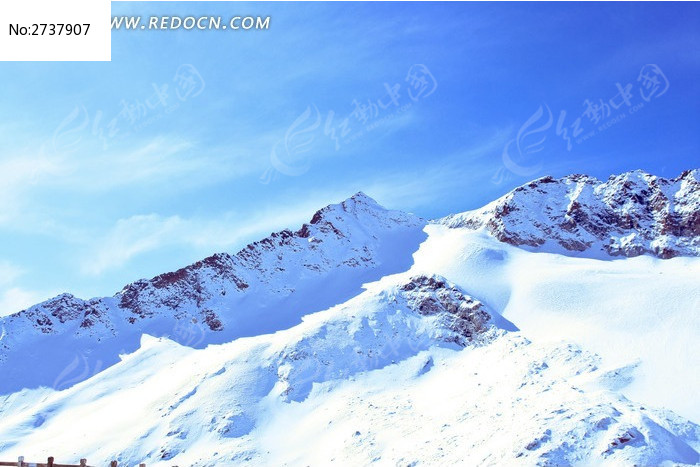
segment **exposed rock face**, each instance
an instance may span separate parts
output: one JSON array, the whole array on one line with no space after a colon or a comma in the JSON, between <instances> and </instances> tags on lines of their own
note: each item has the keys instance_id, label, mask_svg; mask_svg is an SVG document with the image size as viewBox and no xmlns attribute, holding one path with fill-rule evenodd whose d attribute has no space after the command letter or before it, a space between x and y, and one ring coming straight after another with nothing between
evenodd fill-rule
<instances>
[{"instance_id":1,"label":"exposed rock face","mask_svg":"<svg viewBox=\"0 0 700 467\"><path fill-rule=\"evenodd\" d=\"M484 228L499 240L513 245L537 248L552 246L569 252L601 251L613 256L633 257L643 254L650 254L664 259L679 256L700 256L700 168L683 172L679 177L672 179L659 178L641 171L634 171L611 177L605 182L583 175L572 175L559 179L544 177L517 188L511 192L481 209L450 216L437 221L450 227Z\"/></svg>"},{"instance_id":2,"label":"exposed rock face","mask_svg":"<svg viewBox=\"0 0 700 467\"><path fill-rule=\"evenodd\" d=\"M44 334L51 334L57 332L63 323L80 323L80 328L91 328L100 323L107 326L105 305L98 298L87 301L77 298L70 294L62 294L25 311L11 316L10 319L22 317L30 322L34 328Z\"/></svg>"},{"instance_id":3,"label":"exposed rock face","mask_svg":"<svg viewBox=\"0 0 700 467\"><path fill-rule=\"evenodd\" d=\"M487 313L482 303L463 293L454 285L448 283L443 279L436 276L416 276L400 288L410 308L422 315L439 315L445 327L457 334L448 340L464 345L471 341L479 334L488 330L488 324L491 319L491 315Z\"/></svg>"},{"instance_id":4,"label":"exposed rock face","mask_svg":"<svg viewBox=\"0 0 700 467\"><path fill-rule=\"evenodd\" d=\"M293 340L280 348L267 350L275 357L268 371L277 375L284 388L281 396L286 400L300 401L308 396L313 383L337 377L344 377L385 367L433 346L482 346L502 334L483 304L467 295L455 285L440 276L419 275L396 282L386 289L370 290L331 310L334 318L312 318L301 325ZM313 327L319 322L324 322L323 326ZM433 363L425 362L428 367Z\"/></svg>"}]
</instances>

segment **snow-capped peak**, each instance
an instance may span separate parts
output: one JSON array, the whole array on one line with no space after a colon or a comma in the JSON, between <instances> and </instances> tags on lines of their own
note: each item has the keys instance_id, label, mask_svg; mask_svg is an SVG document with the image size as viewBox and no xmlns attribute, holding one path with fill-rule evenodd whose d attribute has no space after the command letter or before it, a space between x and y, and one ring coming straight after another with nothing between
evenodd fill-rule
<instances>
[{"instance_id":1,"label":"snow-capped peak","mask_svg":"<svg viewBox=\"0 0 700 467\"><path fill-rule=\"evenodd\" d=\"M628 257L649 254L664 258L679 256L700 256L700 169L685 171L675 179L665 179L637 170L610 177L605 183L585 175L570 175L557 180L550 176L540 178L517 188L481 209L445 217L437 222L451 227L484 228L499 240L514 245L580 255L584 252Z\"/></svg>"},{"instance_id":2,"label":"snow-capped peak","mask_svg":"<svg viewBox=\"0 0 700 467\"><path fill-rule=\"evenodd\" d=\"M364 283L407 269L411 261L410 252L415 251L426 236L422 231L425 221L413 215L385 209L365 194L358 193L343 202L330 205L318 211L310 221L295 231L285 229L248 245L235 254L218 253L181 269L131 283L114 296L84 300L65 294L0 320L5 336L0 342L0 372L11 376L0 381L0 391L42 384L55 385L61 378L60 372L74 359L84 360L88 366L107 366L118 361L119 354L137 349L143 332L170 337L181 343L195 347L232 340L238 337L268 333L287 328L299 322L302 316L342 302L357 294ZM71 341L70 345L57 349L36 345L47 335ZM23 353L23 365L19 368L10 364ZM37 371L27 371L26 367L34 367Z\"/></svg>"}]
</instances>

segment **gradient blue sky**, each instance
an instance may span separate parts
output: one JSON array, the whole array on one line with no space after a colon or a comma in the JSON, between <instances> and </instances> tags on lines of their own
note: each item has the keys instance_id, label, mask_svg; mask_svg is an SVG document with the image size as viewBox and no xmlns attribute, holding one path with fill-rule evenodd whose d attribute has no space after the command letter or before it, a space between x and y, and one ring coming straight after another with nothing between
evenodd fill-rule
<instances>
[{"instance_id":1,"label":"gradient blue sky","mask_svg":"<svg viewBox=\"0 0 700 467\"><path fill-rule=\"evenodd\" d=\"M271 15L269 31L113 31L111 63L0 63L0 119L0 311L2 315L66 290L84 298L113 294L128 282L171 270L218 251L235 251L247 242L284 227L298 228L316 209L363 190L388 207L407 210L431 218L478 207L530 179L549 174L589 173L601 178L637 167L669 178L700 164L700 5L663 3L477 3L279 4L274 3L113 3L112 15ZM644 65L656 65L657 87L645 88L639 78ZM425 77L423 88L406 78L415 64ZM566 141L579 117L580 136L595 131L588 139ZM602 113L586 112L586 101L599 106ZM628 108L617 85L629 92ZM190 76L189 89L178 78Z\"/></svg>"}]
</instances>

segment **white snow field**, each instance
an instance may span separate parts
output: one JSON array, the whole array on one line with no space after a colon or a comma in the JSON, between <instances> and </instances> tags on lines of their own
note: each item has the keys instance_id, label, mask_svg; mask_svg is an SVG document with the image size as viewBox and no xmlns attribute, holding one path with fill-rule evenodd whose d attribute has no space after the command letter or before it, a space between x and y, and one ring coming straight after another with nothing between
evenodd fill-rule
<instances>
[{"instance_id":1,"label":"white snow field","mask_svg":"<svg viewBox=\"0 0 700 467\"><path fill-rule=\"evenodd\" d=\"M700 421L700 405L697 400L700 387L700 264L699 258L679 257L664 260L648 256L608 260L577 258L542 252L533 253L496 241L485 232L446 228L440 224L425 227L430 236L415 255L414 273L435 271L454 282L515 324L525 336L538 342L572 342L602 356L603 364L624 375L609 383L635 400L671 409L695 421Z\"/></svg>"},{"instance_id":2,"label":"white snow field","mask_svg":"<svg viewBox=\"0 0 700 467\"><path fill-rule=\"evenodd\" d=\"M0 460L42 459L50 454L63 463L86 457L91 465L102 465L115 458L123 465L195 466L262 465L692 465L700 463L700 409L696 401L700 388L700 267L692 206L697 201L697 169L669 182L637 173L621 179L661 185L670 201L675 197L667 188L677 186L685 222L671 216L673 229L635 221L644 248L605 252L607 231L599 230L592 248L570 251L544 241L518 247L503 239L498 225L483 219L487 208L428 223L414 216L385 210L363 194L324 209L299 231L269 237L284 240L267 248L267 239L234 256L218 256L208 262L131 285L115 297L85 301L73 298L42 304L2 320L0 372L13 376L0 385ZM64 346L71 351L41 366L52 345ZM172 330L196 320L201 334L183 336ZM34 346L42 349L26 360L22 354ZM664 249L656 249L655 232L662 234ZM626 205L622 212L629 217L638 212ZM570 229L563 245L571 245Z\"/></svg>"}]
</instances>

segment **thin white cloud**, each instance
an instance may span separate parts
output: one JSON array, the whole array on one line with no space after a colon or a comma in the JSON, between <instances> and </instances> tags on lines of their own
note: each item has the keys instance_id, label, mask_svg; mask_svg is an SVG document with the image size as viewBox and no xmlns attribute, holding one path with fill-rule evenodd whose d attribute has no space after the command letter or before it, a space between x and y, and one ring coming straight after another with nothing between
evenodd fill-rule
<instances>
[{"instance_id":1,"label":"thin white cloud","mask_svg":"<svg viewBox=\"0 0 700 467\"><path fill-rule=\"evenodd\" d=\"M150 215L140 215L118 220L116 224L112 229L103 239L99 240L94 252L83 263L83 273L98 275L108 269L121 267L134 257L138 255L155 249L166 244L166 240L173 237L182 227L182 220L176 216L165 218L154 214Z\"/></svg>"},{"instance_id":2,"label":"thin white cloud","mask_svg":"<svg viewBox=\"0 0 700 467\"><path fill-rule=\"evenodd\" d=\"M61 182L67 188L102 192L110 190L133 189L158 186L165 191L179 189L185 184L189 186L197 186L253 173L262 169L265 165L254 158L238 155L232 150L224 150L220 148L207 148L206 152L197 151L197 144L175 137L157 137L140 146L127 150L109 151L90 158L71 160L72 174Z\"/></svg>"},{"instance_id":3,"label":"thin white cloud","mask_svg":"<svg viewBox=\"0 0 700 467\"><path fill-rule=\"evenodd\" d=\"M27 290L20 287L12 287L4 290L0 290L0 316L5 316L27 308L49 298L50 297L56 294L48 294Z\"/></svg>"},{"instance_id":4,"label":"thin white cloud","mask_svg":"<svg viewBox=\"0 0 700 467\"><path fill-rule=\"evenodd\" d=\"M0 160L0 204L3 208L0 212L0 224L12 221L22 214L27 207L27 200L31 192L46 181L61 174L62 170L59 164L44 155L40 154L14 157Z\"/></svg>"},{"instance_id":5,"label":"thin white cloud","mask_svg":"<svg viewBox=\"0 0 700 467\"><path fill-rule=\"evenodd\" d=\"M7 261L0 261L0 316L5 316L29 307L52 296L51 294L26 289L17 284L18 280L27 273L24 269Z\"/></svg>"},{"instance_id":6,"label":"thin white cloud","mask_svg":"<svg viewBox=\"0 0 700 467\"><path fill-rule=\"evenodd\" d=\"M234 148L208 148L206 153L198 152L195 143L175 136L160 136L125 148L103 150L99 145L87 145L69 153L54 152L45 145L33 152L6 149L0 153L0 205L4 207L0 212L0 226L18 229L26 228L35 231L38 224L43 224L54 221L60 224L60 212L44 212L44 204L35 200L47 198L56 199L77 194L89 196L98 193L109 193L116 198L126 189L131 194L140 190L152 190L156 187L162 193L181 190L185 186L196 187L238 177L262 172L269 164L264 158L251 157L242 150Z\"/></svg>"},{"instance_id":7,"label":"thin white cloud","mask_svg":"<svg viewBox=\"0 0 700 467\"><path fill-rule=\"evenodd\" d=\"M440 164L432 164L428 158L425 167L418 168L414 167L362 183L362 189L375 198L380 204L406 210L429 205L440 200L445 200L478 181L489 180L493 174L493 159L500 161L500 156L504 146L510 137L510 128L492 132L490 137L482 139L477 143L441 160Z\"/></svg>"},{"instance_id":8,"label":"thin white cloud","mask_svg":"<svg viewBox=\"0 0 700 467\"><path fill-rule=\"evenodd\" d=\"M14 283L25 271L21 268L9 262L5 261L0 261L0 286L5 286Z\"/></svg>"}]
</instances>

